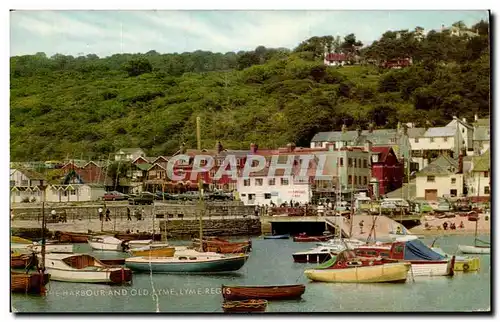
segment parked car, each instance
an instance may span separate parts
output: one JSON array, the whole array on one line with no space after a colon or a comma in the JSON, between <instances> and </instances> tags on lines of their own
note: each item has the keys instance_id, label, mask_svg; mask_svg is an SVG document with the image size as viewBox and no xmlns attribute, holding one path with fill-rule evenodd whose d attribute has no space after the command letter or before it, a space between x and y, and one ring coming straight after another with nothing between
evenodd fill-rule
<instances>
[{"instance_id":1,"label":"parked car","mask_svg":"<svg viewBox=\"0 0 500 322\"><path fill-rule=\"evenodd\" d=\"M217 191L206 194L208 195L207 196L207 199L212 200L231 200L232 198L233 197L225 193Z\"/></svg>"},{"instance_id":2,"label":"parked car","mask_svg":"<svg viewBox=\"0 0 500 322\"><path fill-rule=\"evenodd\" d=\"M444 202L439 202L439 203L436 210L435 208L436 213L437 212L449 212L451 209L450 204L448 202L442 201Z\"/></svg>"},{"instance_id":3,"label":"parked car","mask_svg":"<svg viewBox=\"0 0 500 322\"><path fill-rule=\"evenodd\" d=\"M141 193L141 194L129 196L128 203L132 205L143 204L149 204L149 205L153 204L156 197L154 194L150 193Z\"/></svg>"},{"instance_id":4,"label":"parked car","mask_svg":"<svg viewBox=\"0 0 500 322\"><path fill-rule=\"evenodd\" d=\"M170 193L165 192L157 192L156 194L157 200L177 200L179 195Z\"/></svg>"},{"instance_id":5,"label":"parked car","mask_svg":"<svg viewBox=\"0 0 500 322\"><path fill-rule=\"evenodd\" d=\"M422 213L430 213L434 211L434 210L429 203L425 200L416 200L414 201L414 205L413 207L414 211ZM417 207L418 205L418 209Z\"/></svg>"},{"instance_id":6,"label":"parked car","mask_svg":"<svg viewBox=\"0 0 500 322\"><path fill-rule=\"evenodd\" d=\"M178 199L183 200L195 200L199 199L199 192L197 191L188 191L184 193L178 195ZM207 195L204 195L204 199L207 199Z\"/></svg>"},{"instance_id":7,"label":"parked car","mask_svg":"<svg viewBox=\"0 0 500 322\"><path fill-rule=\"evenodd\" d=\"M106 192L102 198L105 201L111 201L126 200L130 197L129 196L120 192L116 191L112 191L110 192Z\"/></svg>"}]
</instances>

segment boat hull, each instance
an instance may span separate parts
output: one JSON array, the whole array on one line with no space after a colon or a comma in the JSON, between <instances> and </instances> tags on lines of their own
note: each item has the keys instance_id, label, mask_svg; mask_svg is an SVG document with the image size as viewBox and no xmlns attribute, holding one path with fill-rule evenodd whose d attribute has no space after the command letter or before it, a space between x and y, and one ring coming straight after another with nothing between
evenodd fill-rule
<instances>
[{"instance_id":1,"label":"boat hull","mask_svg":"<svg viewBox=\"0 0 500 322\"><path fill-rule=\"evenodd\" d=\"M298 285L265 286L228 286L222 285L222 294L225 300L235 300L258 299L272 300L293 299L300 298L305 291L306 285L300 284Z\"/></svg>"},{"instance_id":2,"label":"boat hull","mask_svg":"<svg viewBox=\"0 0 500 322\"><path fill-rule=\"evenodd\" d=\"M150 260L146 257L134 257L126 259L125 264L126 266L134 271L158 272L167 273L203 273L220 272L237 271L244 265L248 257L249 256L237 256L229 258L222 258L207 260L206 261L182 260L162 261L162 257L154 258Z\"/></svg>"},{"instance_id":3,"label":"boat hull","mask_svg":"<svg viewBox=\"0 0 500 322\"><path fill-rule=\"evenodd\" d=\"M449 276L453 275L454 261L409 261L411 264L410 273L414 276Z\"/></svg>"},{"instance_id":4,"label":"boat hull","mask_svg":"<svg viewBox=\"0 0 500 322\"><path fill-rule=\"evenodd\" d=\"M264 312L267 307L267 300L247 300L245 301L230 301L224 302L222 307L224 312L229 313L237 313L260 312Z\"/></svg>"},{"instance_id":5,"label":"boat hull","mask_svg":"<svg viewBox=\"0 0 500 322\"><path fill-rule=\"evenodd\" d=\"M95 242L88 241L88 243L91 247L93 250L106 251L117 251L122 252L123 250L123 248L121 244L111 244Z\"/></svg>"},{"instance_id":6,"label":"boat hull","mask_svg":"<svg viewBox=\"0 0 500 322\"><path fill-rule=\"evenodd\" d=\"M288 239L291 237L288 235L267 235L269 236L264 236L264 239Z\"/></svg>"},{"instance_id":7,"label":"boat hull","mask_svg":"<svg viewBox=\"0 0 500 322\"><path fill-rule=\"evenodd\" d=\"M73 233L67 232L56 232L55 236L60 242L79 243L87 243L89 236L88 234Z\"/></svg>"},{"instance_id":8,"label":"boat hull","mask_svg":"<svg viewBox=\"0 0 500 322\"><path fill-rule=\"evenodd\" d=\"M19 293L40 294L44 293L45 289L45 285L49 282L50 277L49 274L35 273L28 274L15 272L11 272L11 293Z\"/></svg>"},{"instance_id":9,"label":"boat hull","mask_svg":"<svg viewBox=\"0 0 500 322\"><path fill-rule=\"evenodd\" d=\"M317 264L325 262L331 259L332 255L329 253L312 253L308 254L294 254L292 255L294 260L294 262L301 263L317 263Z\"/></svg>"},{"instance_id":10,"label":"boat hull","mask_svg":"<svg viewBox=\"0 0 500 322\"><path fill-rule=\"evenodd\" d=\"M303 273L311 280L320 282L343 283L372 283L395 282L405 282L407 278L410 265L403 263L395 263L393 264L376 265L372 266L356 267L344 269L313 269L307 270Z\"/></svg>"},{"instance_id":11,"label":"boat hull","mask_svg":"<svg viewBox=\"0 0 500 322\"><path fill-rule=\"evenodd\" d=\"M334 237L332 236L294 236L293 239L294 242L325 242Z\"/></svg>"},{"instance_id":12,"label":"boat hull","mask_svg":"<svg viewBox=\"0 0 500 322\"><path fill-rule=\"evenodd\" d=\"M465 245L458 245L458 248L462 253L467 254L490 254L490 247L480 247Z\"/></svg>"},{"instance_id":13,"label":"boat hull","mask_svg":"<svg viewBox=\"0 0 500 322\"><path fill-rule=\"evenodd\" d=\"M72 253L73 251L73 244L45 244L45 249L47 253ZM40 245L33 245L28 248L37 253L41 253L41 250L42 246Z\"/></svg>"}]
</instances>

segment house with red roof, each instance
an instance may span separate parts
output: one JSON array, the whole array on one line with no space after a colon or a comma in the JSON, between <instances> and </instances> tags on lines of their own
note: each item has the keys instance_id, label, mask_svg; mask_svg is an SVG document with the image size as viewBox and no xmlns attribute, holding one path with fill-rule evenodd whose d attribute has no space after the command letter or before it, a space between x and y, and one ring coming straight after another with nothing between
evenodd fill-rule
<instances>
[{"instance_id":1,"label":"house with red roof","mask_svg":"<svg viewBox=\"0 0 500 322\"><path fill-rule=\"evenodd\" d=\"M391 146L371 146L371 170L372 184L376 187L378 187L378 195L382 196L401 187L403 183L404 171L404 164L397 157Z\"/></svg>"},{"instance_id":2,"label":"house with red roof","mask_svg":"<svg viewBox=\"0 0 500 322\"><path fill-rule=\"evenodd\" d=\"M346 54L336 53L325 53L324 60L324 64L327 66L343 66L349 63L349 59L347 55Z\"/></svg>"}]
</instances>

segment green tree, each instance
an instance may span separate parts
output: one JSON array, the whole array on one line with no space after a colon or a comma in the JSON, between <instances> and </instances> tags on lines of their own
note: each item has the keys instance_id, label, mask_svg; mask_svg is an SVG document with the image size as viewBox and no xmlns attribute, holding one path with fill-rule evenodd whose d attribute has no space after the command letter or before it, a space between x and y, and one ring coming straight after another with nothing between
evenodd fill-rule
<instances>
[{"instance_id":1,"label":"green tree","mask_svg":"<svg viewBox=\"0 0 500 322\"><path fill-rule=\"evenodd\" d=\"M150 73L152 70L152 66L148 59L144 58L139 58L137 59L133 59L124 64L124 69L128 74L131 77L138 76L145 73Z\"/></svg>"}]
</instances>

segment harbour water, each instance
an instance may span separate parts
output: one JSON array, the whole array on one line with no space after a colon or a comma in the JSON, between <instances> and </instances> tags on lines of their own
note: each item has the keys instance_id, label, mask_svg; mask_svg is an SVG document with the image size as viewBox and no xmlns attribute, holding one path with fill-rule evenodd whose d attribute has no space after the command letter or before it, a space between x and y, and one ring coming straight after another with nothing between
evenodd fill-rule
<instances>
[{"instance_id":1,"label":"harbour water","mask_svg":"<svg viewBox=\"0 0 500 322\"><path fill-rule=\"evenodd\" d=\"M257 285L306 283L306 290L301 300L269 302L267 312L410 312L439 311L450 312L490 310L491 274L490 255L476 255L481 257L481 268L479 272L464 273L458 271L454 277L415 277L413 281L410 275L406 284L347 284L311 283L303 275L303 270L316 265L293 263L292 253L314 247L315 243L295 243L291 240L267 240L257 237L252 239L253 250L247 264L237 272L213 275L153 274L134 274L132 286L116 286L70 283L50 281L47 295L43 297L13 294L10 301L17 312L116 312L213 313L222 311L221 285L242 284ZM473 244L474 236L446 236L439 238L436 244L449 254L455 254L458 244ZM120 256L115 253L105 252L93 252L98 258L116 258ZM90 252L88 245L82 244L75 247L77 252ZM430 245L435 238L428 237L422 241ZM484 240L489 240L489 236L478 236ZM157 297L152 296L155 290Z\"/></svg>"}]
</instances>

